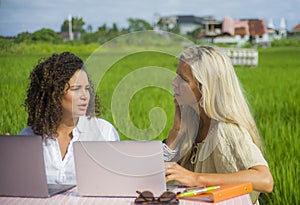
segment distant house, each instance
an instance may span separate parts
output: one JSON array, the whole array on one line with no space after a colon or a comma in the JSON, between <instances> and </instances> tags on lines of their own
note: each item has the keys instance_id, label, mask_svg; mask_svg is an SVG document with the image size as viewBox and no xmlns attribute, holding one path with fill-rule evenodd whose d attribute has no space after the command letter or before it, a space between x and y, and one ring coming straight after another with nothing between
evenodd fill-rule
<instances>
[{"instance_id":1,"label":"distant house","mask_svg":"<svg viewBox=\"0 0 300 205\"><path fill-rule=\"evenodd\" d=\"M187 15L185 16L177 16L177 21L176 23L178 27L181 34L186 34L195 30L202 26L202 19L201 17L197 17L192 15Z\"/></svg>"},{"instance_id":2,"label":"distant house","mask_svg":"<svg viewBox=\"0 0 300 205\"><path fill-rule=\"evenodd\" d=\"M261 19L240 19L236 20L230 17L226 16L223 18L222 29L223 36L214 39L214 42L223 43L239 43L241 44L249 41L255 43L269 43L268 36L268 32L265 20Z\"/></svg>"},{"instance_id":3,"label":"distant house","mask_svg":"<svg viewBox=\"0 0 300 205\"><path fill-rule=\"evenodd\" d=\"M204 16L202 19L202 25L204 25L204 27L200 32L200 37L215 37L221 35L222 35L222 21L217 21L219 20L214 19L214 17L210 16Z\"/></svg>"},{"instance_id":4,"label":"distant house","mask_svg":"<svg viewBox=\"0 0 300 205\"><path fill-rule=\"evenodd\" d=\"M212 16L205 16L199 17L192 15L175 15L171 16L159 17L157 23L158 28L164 30L172 31L173 27L177 29L182 36L192 32L192 36L200 39L204 41L210 41L214 43L229 43L241 45L249 42L257 44L261 44L263 46L270 46L272 41L275 39L286 38L287 34L286 22L284 18L281 19L280 24L280 28L276 29L272 21L267 25L265 19L234 19L228 16L225 16L222 21L218 21ZM295 27L295 32L300 37L299 23L299 27Z\"/></svg>"},{"instance_id":5,"label":"distant house","mask_svg":"<svg viewBox=\"0 0 300 205\"><path fill-rule=\"evenodd\" d=\"M300 39L300 24L296 25L292 30L292 35L295 36L299 37Z\"/></svg>"},{"instance_id":6,"label":"distant house","mask_svg":"<svg viewBox=\"0 0 300 205\"><path fill-rule=\"evenodd\" d=\"M228 34L231 36L239 35L242 36L249 36L254 37L258 36L261 37L266 34L267 34L267 29L266 24L264 20L256 19L247 19L235 20L230 17L226 16L225 18L224 16L222 28L223 34Z\"/></svg>"},{"instance_id":7,"label":"distant house","mask_svg":"<svg viewBox=\"0 0 300 205\"><path fill-rule=\"evenodd\" d=\"M179 29L180 34L185 35L190 32L192 32L198 29L202 32L200 35L205 36L213 36L221 34L221 32L222 22L216 20L211 16L207 16L199 17L192 15L173 15L175 16L171 16L161 17L158 23L159 24L161 29L164 30L172 29L176 27Z\"/></svg>"},{"instance_id":8,"label":"distant house","mask_svg":"<svg viewBox=\"0 0 300 205\"><path fill-rule=\"evenodd\" d=\"M300 33L300 24L296 25L292 30L292 32L296 33Z\"/></svg>"}]
</instances>

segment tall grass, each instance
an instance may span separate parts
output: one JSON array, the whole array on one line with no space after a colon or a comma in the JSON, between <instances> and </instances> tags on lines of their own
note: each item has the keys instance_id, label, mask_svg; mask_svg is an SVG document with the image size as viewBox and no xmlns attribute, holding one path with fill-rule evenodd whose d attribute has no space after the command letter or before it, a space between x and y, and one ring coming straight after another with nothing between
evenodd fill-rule
<instances>
[{"instance_id":1,"label":"tall grass","mask_svg":"<svg viewBox=\"0 0 300 205\"><path fill-rule=\"evenodd\" d=\"M300 116L300 61L299 57L300 53L300 48L273 48L260 51L259 68L252 70L241 68L237 69L238 74L248 94L248 98L251 105L262 137L265 145L265 154L275 181L275 186L273 192L267 195L270 204L296 204L300 202L300 192L294 189L299 185L300 155L300 151L298 147L300 140L300 126L299 122Z\"/></svg>"},{"instance_id":2,"label":"tall grass","mask_svg":"<svg viewBox=\"0 0 300 205\"><path fill-rule=\"evenodd\" d=\"M10 55L8 56L0 56L0 73L1 78L0 89L0 105L1 109L0 122L0 133L6 133L4 132L15 133L19 133L20 129L26 125L26 114L24 109L22 106L23 100L25 96L25 91L27 84L27 78L31 69L37 58L37 56L26 56Z\"/></svg>"},{"instance_id":3,"label":"tall grass","mask_svg":"<svg viewBox=\"0 0 300 205\"><path fill-rule=\"evenodd\" d=\"M237 67L236 71L246 93L247 98L250 104L264 143L265 148L264 153L274 178L275 184L274 189L272 193L263 195L260 199L262 204L297 204L300 200L300 193L297 189L299 182L299 166L300 150L298 149L300 133L299 117L300 111L300 60L299 56L300 52L300 48L271 48L259 50L259 64L258 68ZM4 54L0 55L0 133L9 132L15 134L19 133L21 129L25 127L27 118L26 113L22 104L25 97L25 92L28 82L29 73L40 58L50 56L51 52L42 52L42 54ZM152 54L150 59L148 53L141 53L134 56L129 56L119 62L116 62L106 74L97 91L101 99L103 112L102 117L115 124L114 117L111 112L111 105L112 93L122 78L137 68L152 65L160 66L175 71L177 61L173 56ZM162 107L166 114L168 120L165 128L156 139L162 139L166 137L173 121L173 112L174 108L172 96L165 91L157 87L148 87L135 94L131 100L129 108L130 118L137 128L143 129L148 127L150 123L148 113L154 107ZM88 58L89 54L93 52L94 46L90 53L85 50L81 53L79 49L74 48L73 52L84 59ZM122 140L128 138L120 132Z\"/></svg>"},{"instance_id":4,"label":"tall grass","mask_svg":"<svg viewBox=\"0 0 300 205\"><path fill-rule=\"evenodd\" d=\"M100 85L99 84L98 92L101 98L105 118L113 122L114 119L111 110L112 96L114 91L122 79L133 72L135 70L149 66L153 66L165 68L175 72L177 61L177 59L173 56L166 54L151 52L143 52L141 53L137 53L126 57L115 63L106 74ZM130 121L131 120L137 129L146 130L150 125L149 114L150 110L155 107L159 107L163 109L168 119L167 124L162 132L159 136L155 136L152 138L161 139L166 137L171 126L174 107L173 100L173 96L165 90L157 86L149 86L138 91L131 99L129 106ZM127 139L131 137L122 133L120 133L122 139ZM125 104L124 99L118 99L118 104L122 105ZM156 76L153 73L152 78L161 78L160 76ZM171 82L166 82L172 90ZM123 109L127 109L125 106Z\"/></svg>"}]
</instances>

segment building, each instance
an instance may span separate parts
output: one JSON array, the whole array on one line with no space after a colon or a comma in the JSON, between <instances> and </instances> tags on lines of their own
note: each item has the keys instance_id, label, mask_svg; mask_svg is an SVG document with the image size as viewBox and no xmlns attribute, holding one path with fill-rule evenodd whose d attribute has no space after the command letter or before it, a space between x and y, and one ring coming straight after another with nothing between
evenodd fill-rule
<instances>
[{"instance_id":1,"label":"building","mask_svg":"<svg viewBox=\"0 0 300 205\"><path fill-rule=\"evenodd\" d=\"M268 25L267 24L267 29L269 37L269 38L271 41L278 38L279 31L278 30L277 31L273 22L273 19L270 19Z\"/></svg>"},{"instance_id":2,"label":"building","mask_svg":"<svg viewBox=\"0 0 300 205\"><path fill-rule=\"evenodd\" d=\"M250 41L252 43L265 44L269 44L268 31L265 20L261 19L234 19L228 16L223 17L222 29L222 33L223 35L214 39L215 44L216 43L232 43L243 44Z\"/></svg>"},{"instance_id":3,"label":"building","mask_svg":"<svg viewBox=\"0 0 300 205\"><path fill-rule=\"evenodd\" d=\"M198 29L199 29L200 33L199 35L204 36L211 36L220 35L222 31L221 29L222 25L222 22L215 20L213 16L207 16L199 17L192 15L173 15L175 16L171 16L161 17L159 21L158 22L160 29L165 30L173 30L171 29L176 28L178 29L180 34L185 35Z\"/></svg>"},{"instance_id":4,"label":"building","mask_svg":"<svg viewBox=\"0 0 300 205\"><path fill-rule=\"evenodd\" d=\"M280 22L280 25L279 34L281 38L286 38L287 36L287 29L286 22L284 18L282 18Z\"/></svg>"},{"instance_id":5,"label":"building","mask_svg":"<svg viewBox=\"0 0 300 205\"><path fill-rule=\"evenodd\" d=\"M225 16L222 21L218 21L212 16L205 16L199 17L191 15L172 15L174 16L159 17L157 23L159 29L169 31L175 31L171 29L176 28L179 33L183 35L188 34L203 41L209 41L215 43L230 43L240 45L240 46L248 42L255 44L259 44L263 46L270 46L272 41L276 39L286 38L288 33L286 26L285 18L282 18L280 22L280 27L276 29L272 20L272 18L267 26L265 19L257 19L253 18L249 19L234 19L228 16ZM300 34L300 31L296 28L295 32Z\"/></svg>"},{"instance_id":6,"label":"building","mask_svg":"<svg viewBox=\"0 0 300 205\"><path fill-rule=\"evenodd\" d=\"M299 24L295 26L292 30L293 33L299 33L300 35L300 24Z\"/></svg>"},{"instance_id":7,"label":"building","mask_svg":"<svg viewBox=\"0 0 300 205\"><path fill-rule=\"evenodd\" d=\"M293 27L292 31L292 35L298 38L299 40L300 38L300 24L296 25L295 27Z\"/></svg>"},{"instance_id":8,"label":"building","mask_svg":"<svg viewBox=\"0 0 300 205\"><path fill-rule=\"evenodd\" d=\"M202 19L202 25L205 27L200 30L200 37L204 37L212 38L217 36L222 35L222 21L215 20L214 17L210 16L204 16Z\"/></svg>"},{"instance_id":9,"label":"building","mask_svg":"<svg viewBox=\"0 0 300 205\"><path fill-rule=\"evenodd\" d=\"M267 34L267 29L266 24L264 20L256 19L247 19L235 20L230 17L226 16L223 20L222 30L223 34L228 34L231 36L239 35L243 37L245 36L256 37L261 37L266 34Z\"/></svg>"},{"instance_id":10,"label":"building","mask_svg":"<svg viewBox=\"0 0 300 205\"><path fill-rule=\"evenodd\" d=\"M176 23L178 27L181 34L186 34L195 30L202 26L202 18L190 15L188 16L177 16L177 21Z\"/></svg>"}]
</instances>

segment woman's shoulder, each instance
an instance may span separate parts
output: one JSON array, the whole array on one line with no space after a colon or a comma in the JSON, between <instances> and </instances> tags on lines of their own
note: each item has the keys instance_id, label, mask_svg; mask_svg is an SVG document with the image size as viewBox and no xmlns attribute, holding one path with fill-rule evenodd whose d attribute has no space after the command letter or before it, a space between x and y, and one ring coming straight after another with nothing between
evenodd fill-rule
<instances>
[{"instance_id":1,"label":"woman's shoulder","mask_svg":"<svg viewBox=\"0 0 300 205\"><path fill-rule=\"evenodd\" d=\"M85 133L89 133L96 136L100 135L106 139L107 140L119 140L119 136L118 133L115 128L111 123L106 120L101 118L93 117L81 116L79 119L79 121L76 127L81 132Z\"/></svg>"},{"instance_id":2,"label":"woman's shoulder","mask_svg":"<svg viewBox=\"0 0 300 205\"><path fill-rule=\"evenodd\" d=\"M82 124L87 125L87 124L93 126L95 125L99 127L99 126L107 128L111 128L114 126L111 123L104 119L95 117L82 116L79 121L81 125Z\"/></svg>"},{"instance_id":3,"label":"woman's shoulder","mask_svg":"<svg viewBox=\"0 0 300 205\"><path fill-rule=\"evenodd\" d=\"M218 122L218 128L220 132L234 133L237 134L244 134L248 131L246 129L238 125L239 124L224 122Z\"/></svg>"},{"instance_id":4,"label":"woman's shoulder","mask_svg":"<svg viewBox=\"0 0 300 205\"><path fill-rule=\"evenodd\" d=\"M219 122L218 123L218 136L219 140L227 142L229 144L234 144L239 142L240 141L245 141L245 139L252 141L250 136L248 132L245 128L241 127L238 125L233 123Z\"/></svg>"},{"instance_id":5,"label":"woman's shoulder","mask_svg":"<svg viewBox=\"0 0 300 205\"><path fill-rule=\"evenodd\" d=\"M21 135L35 135L33 131L31 126L29 126L25 128L18 134Z\"/></svg>"}]
</instances>

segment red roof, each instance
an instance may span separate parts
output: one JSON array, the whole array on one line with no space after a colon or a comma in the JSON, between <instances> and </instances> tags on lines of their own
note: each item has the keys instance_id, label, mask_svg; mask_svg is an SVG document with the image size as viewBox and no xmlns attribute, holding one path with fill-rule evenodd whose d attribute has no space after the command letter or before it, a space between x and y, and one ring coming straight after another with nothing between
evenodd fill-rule
<instances>
[{"instance_id":1,"label":"red roof","mask_svg":"<svg viewBox=\"0 0 300 205\"><path fill-rule=\"evenodd\" d=\"M248 20L250 36L257 36L255 35L261 36L266 33L266 28L265 24L263 20L251 19L249 20Z\"/></svg>"},{"instance_id":2,"label":"red roof","mask_svg":"<svg viewBox=\"0 0 300 205\"><path fill-rule=\"evenodd\" d=\"M300 24L296 25L293 29L293 31L300 31Z\"/></svg>"},{"instance_id":3,"label":"red roof","mask_svg":"<svg viewBox=\"0 0 300 205\"><path fill-rule=\"evenodd\" d=\"M264 20L255 19L251 19L235 20L230 17L226 16L223 20L223 26L222 24L223 33L227 33L231 35L231 36L238 35L245 36L243 35L258 36L256 35L261 36L267 33L267 29L266 24Z\"/></svg>"},{"instance_id":4,"label":"red roof","mask_svg":"<svg viewBox=\"0 0 300 205\"><path fill-rule=\"evenodd\" d=\"M237 35L243 36L247 35L247 31L245 27L236 27L234 32L236 36Z\"/></svg>"}]
</instances>

